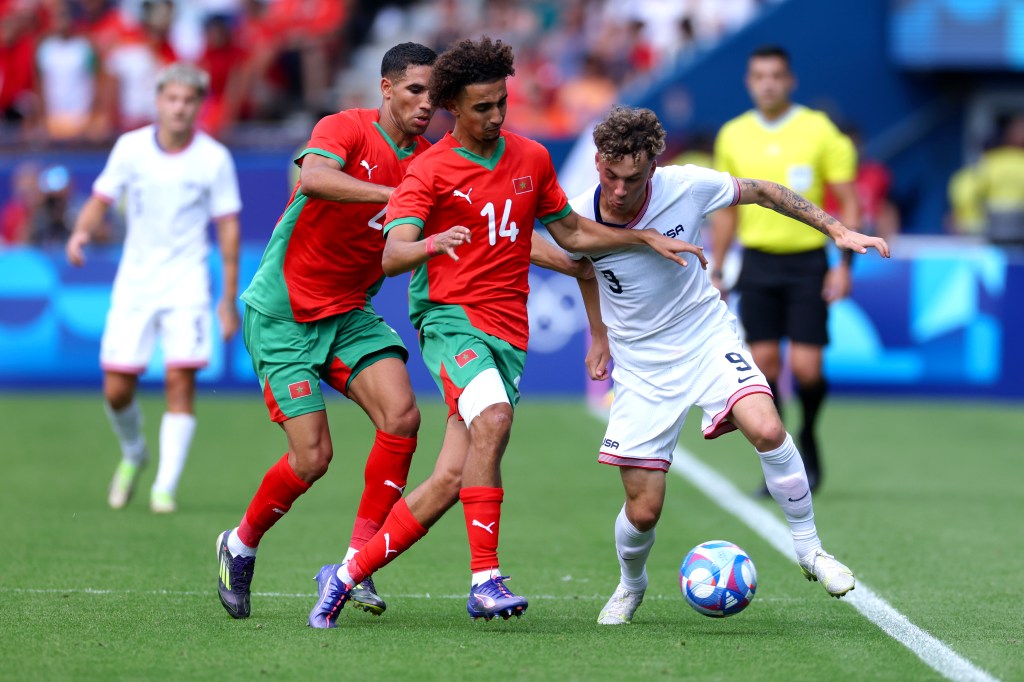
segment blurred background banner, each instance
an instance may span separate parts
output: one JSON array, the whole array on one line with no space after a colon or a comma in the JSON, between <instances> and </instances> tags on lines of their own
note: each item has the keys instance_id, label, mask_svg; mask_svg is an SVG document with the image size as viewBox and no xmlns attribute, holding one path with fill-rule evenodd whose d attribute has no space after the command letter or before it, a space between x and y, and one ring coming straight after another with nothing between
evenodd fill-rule
<instances>
[{"instance_id":1,"label":"blurred background banner","mask_svg":"<svg viewBox=\"0 0 1024 682\"><path fill-rule=\"evenodd\" d=\"M100 340L110 301L111 284L120 254L118 247L92 248L85 268L69 267L62 251L22 248L0 251L0 370L0 390L99 387L102 378L99 363ZM522 385L524 393L582 394L584 382L583 358L586 317L575 280L535 267L530 273L531 352ZM374 302L375 309L399 332L410 351L409 369L415 390L427 396L437 391L419 356L415 331L409 322L406 291L408 275L387 280ZM216 339L211 364L198 373L198 384L219 389L259 391L251 362L240 335L223 345L215 328ZM240 281L248 282L257 269L263 246L251 243L243 247L240 262ZM141 380L155 386L163 380L163 359L159 347ZM215 251L209 260L216 292L220 289L220 257Z\"/></svg>"},{"instance_id":2,"label":"blurred background banner","mask_svg":"<svg viewBox=\"0 0 1024 682\"><path fill-rule=\"evenodd\" d=\"M832 307L830 322L832 341L826 352L826 372L838 392L1024 398L1024 321L1019 314L1019 301L1024 300L1024 257L1012 257L999 248L979 243L953 245L934 240L902 238L890 262L869 256L855 260L857 286L852 297ZM62 252L22 248L0 253L0 390L100 386L99 346L119 249L92 249L86 268L68 267ZM586 315L574 279L535 268L531 273L531 349L522 385L523 394L583 394ZM375 309L400 333L412 354L409 364L415 391L431 396L436 389L419 358L415 334L407 318L406 276L388 280L374 302ZM200 384L220 389L258 390L249 358L240 337L223 346L218 340L211 364L199 374ZM262 246L248 243L241 254L241 279L249 281L262 255ZM162 359L158 352L142 380L157 383L162 379ZM209 260L218 288L219 256L214 252Z\"/></svg>"}]
</instances>

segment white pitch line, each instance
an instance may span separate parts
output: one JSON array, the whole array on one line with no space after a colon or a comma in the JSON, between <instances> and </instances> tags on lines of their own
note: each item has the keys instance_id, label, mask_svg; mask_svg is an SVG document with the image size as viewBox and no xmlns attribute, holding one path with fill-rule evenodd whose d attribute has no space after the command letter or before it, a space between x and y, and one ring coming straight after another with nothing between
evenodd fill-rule
<instances>
[{"instance_id":1,"label":"white pitch line","mask_svg":"<svg viewBox=\"0 0 1024 682\"><path fill-rule=\"evenodd\" d=\"M996 678L959 655L938 639L918 627L858 579L855 590L841 600L851 605L865 617L907 648L936 672L955 682L998 682ZM687 480L715 503L747 525L784 556L796 563L790 531L787 525L739 490L727 479L679 445L674 452L674 461L670 470Z\"/></svg>"},{"instance_id":2,"label":"white pitch line","mask_svg":"<svg viewBox=\"0 0 1024 682\"><path fill-rule=\"evenodd\" d=\"M124 590L85 588L0 588L0 594L42 594L65 595L73 594L118 596L135 594L146 596L172 596L209 598L215 595L213 591L177 590ZM417 594L387 594L388 599L466 599L466 593L458 594L440 594L421 593ZM310 599L315 600L317 593L257 592L253 591L252 596L264 598ZM571 597L567 595L532 595L528 597L533 600L564 600ZM592 595L571 595L572 599L603 601L608 596L594 594Z\"/></svg>"}]
</instances>

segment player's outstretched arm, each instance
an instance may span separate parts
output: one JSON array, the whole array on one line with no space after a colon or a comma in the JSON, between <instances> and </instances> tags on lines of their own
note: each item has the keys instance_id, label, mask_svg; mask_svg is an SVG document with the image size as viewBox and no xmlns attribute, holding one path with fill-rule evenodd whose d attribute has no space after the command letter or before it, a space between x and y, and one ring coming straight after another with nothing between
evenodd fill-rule
<instances>
[{"instance_id":1,"label":"player's outstretched arm","mask_svg":"<svg viewBox=\"0 0 1024 682\"><path fill-rule=\"evenodd\" d=\"M237 304L237 292L240 233L240 222L237 214L232 214L215 219L218 242L222 260L223 288L223 293L217 307L217 312L221 328L221 335L225 341L231 338L237 331L240 325Z\"/></svg>"},{"instance_id":2,"label":"player's outstretched arm","mask_svg":"<svg viewBox=\"0 0 1024 682\"><path fill-rule=\"evenodd\" d=\"M839 248L853 251L862 254L869 248L874 248L884 257L890 257L889 245L882 238L865 235L849 229L822 209L790 189L777 183L762 180L742 178L738 180L741 190L740 204L757 204L803 223L821 232L835 241Z\"/></svg>"},{"instance_id":3,"label":"player's outstretched arm","mask_svg":"<svg viewBox=\"0 0 1024 682\"><path fill-rule=\"evenodd\" d=\"M591 335L591 342L585 357L585 365L592 380L605 380L609 379L608 366L611 359L607 333L607 329L601 317L598 284L596 279L579 279L578 282L589 322Z\"/></svg>"},{"instance_id":4,"label":"player's outstretched arm","mask_svg":"<svg viewBox=\"0 0 1024 682\"><path fill-rule=\"evenodd\" d=\"M546 224L546 226L556 242L566 250L578 253L590 253L619 250L633 246L644 245L682 266L686 266L687 262L679 253L689 253L695 255L704 269L707 265L707 261L703 254L703 249L690 243L668 237L655 230L635 230L610 228L572 212L564 217Z\"/></svg>"},{"instance_id":5,"label":"player's outstretched arm","mask_svg":"<svg viewBox=\"0 0 1024 682\"><path fill-rule=\"evenodd\" d=\"M386 276L395 276L415 269L431 258L444 254L458 262L459 258L456 252L457 247L470 242L471 233L469 229L463 226L456 226L436 235L429 236L425 239L420 239L421 229L415 224L398 224L386 233L386 241L382 259L382 267Z\"/></svg>"},{"instance_id":6,"label":"player's outstretched arm","mask_svg":"<svg viewBox=\"0 0 1024 682\"><path fill-rule=\"evenodd\" d=\"M103 223L108 206L108 203L95 194L88 199L79 213L73 230L66 245L66 257L73 266L82 266L85 262L84 248L90 242L92 234L98 230Z\"/></svg>"},{"instance_id":7,"label":"player's outstretched arm","mask_svg":"<svg viewBox=\"0 0 1024 682\"><path fill-rule=\"evenodd\" d=\"M569 257L567 253L554 245L542 236L536 230L532 232L531 253L530 260L533 265L558 272L579 279L592 279L594 275L593 267L588 259L575 260Z\"/></svg>"},{"instance_id":8,"label":"player's outstretched arm","mask_svg":"<svg viewBox=\"0 0 1024 682\"><path fill-rule=\"evenodd\" d=\"M343 203L387 203L394 189L355 178L343 171L340 162L314 153L307 153L302 159L300 174L300 189L305 196Z\"/></svg>"}]
</instances>

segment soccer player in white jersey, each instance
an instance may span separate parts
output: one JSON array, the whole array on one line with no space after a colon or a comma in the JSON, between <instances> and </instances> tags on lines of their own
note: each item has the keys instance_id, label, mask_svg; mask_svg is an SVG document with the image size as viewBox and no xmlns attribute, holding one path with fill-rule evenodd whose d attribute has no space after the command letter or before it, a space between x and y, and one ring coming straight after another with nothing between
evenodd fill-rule
<instances>
[{"instance_id":1,"label":"soccer player in white jersey","mask_svg":"<svg viewBox=\"0 0 1024 682\"><path fill-rule=\"evenodd\" d=\"M703 408L703 437L711 439L738 428L757 451L769 489L789 522L800 567L808 580L820 580L830 595L840 597L855 587L852 571L823 550L815 527L811 495L802 461L776 410L768 383L739 338L736 321L702 268L667 266L638 248L613 252L590 255L597 277L580 283L595 340L585 360L592 379L607 379L609 358L613 359L614 400L598 461L619 468L627 499L615 522L615 542L621 570L620 583L599 615L598 623L610 625L630 623L647 587L646 560L653 545L666 490L666 476L684 419L693 405ZM864 253L870 246L887 258L890 252L884 240L855 233L791 190L775 183L741 178L691 165L657 168L656 157L665 150L665 131L651 110L617 107L593 130L599 183L570 202L576 212L601 223L626 229L651 229L701 247L700 223L706 214L730 205L755 203L791 217L829 235L840 248Z\"/></svg>"},{"instance_id":2,"label":"soccer player in white jersey","mask_svg":"<svg viewBox=\"0 0 1024 682\"><path fill-rule=\"evenodd\" d=\"M117 510L126 506L149 454L141 428L142 417L136 397L137 379L149 363L158 338L164 353L167 409L161 421L158 473L150 495L150 509L157 514L176 511L175 494L195 429L194 402L196 372L209 362L211 351L211 312L207 225L215 222L223 266L223 296L217 307L221 335L227 340L240 325L236 307L240 200L233 160L225 147L194 127L210 79L205 72L184 64L172 64L159 73L156 91L157 123L122 135L116 142L104 168L94 184L92 196L81 211L65 250L69 261L78 267L85 262L84 248L101 224L107 208L124 198L127 232L101 345L106 411L123 452L110 487L108 503Z\"/></svg>"}]
</instances>

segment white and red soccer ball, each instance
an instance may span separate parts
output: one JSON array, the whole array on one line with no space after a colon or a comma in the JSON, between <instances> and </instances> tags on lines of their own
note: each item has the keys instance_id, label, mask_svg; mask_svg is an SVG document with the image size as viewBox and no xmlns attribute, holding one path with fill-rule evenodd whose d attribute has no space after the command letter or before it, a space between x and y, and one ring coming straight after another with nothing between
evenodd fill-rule
<instances>
[{"instance_id":1,"label":"white and red soccer ball","mask_svg":"<svg viewBox=\"0 0 1024 682\"><path fill-rule=\"evenodd\" d=\"M709 617L725 617L737 614L748 606L754 597L757 585L757 576L755 566L745 551L731 542L717 540L702 543L693 548L685 557L680 568L680 588L685 599L694 610Z\"/></svg>"}]
</instances>

